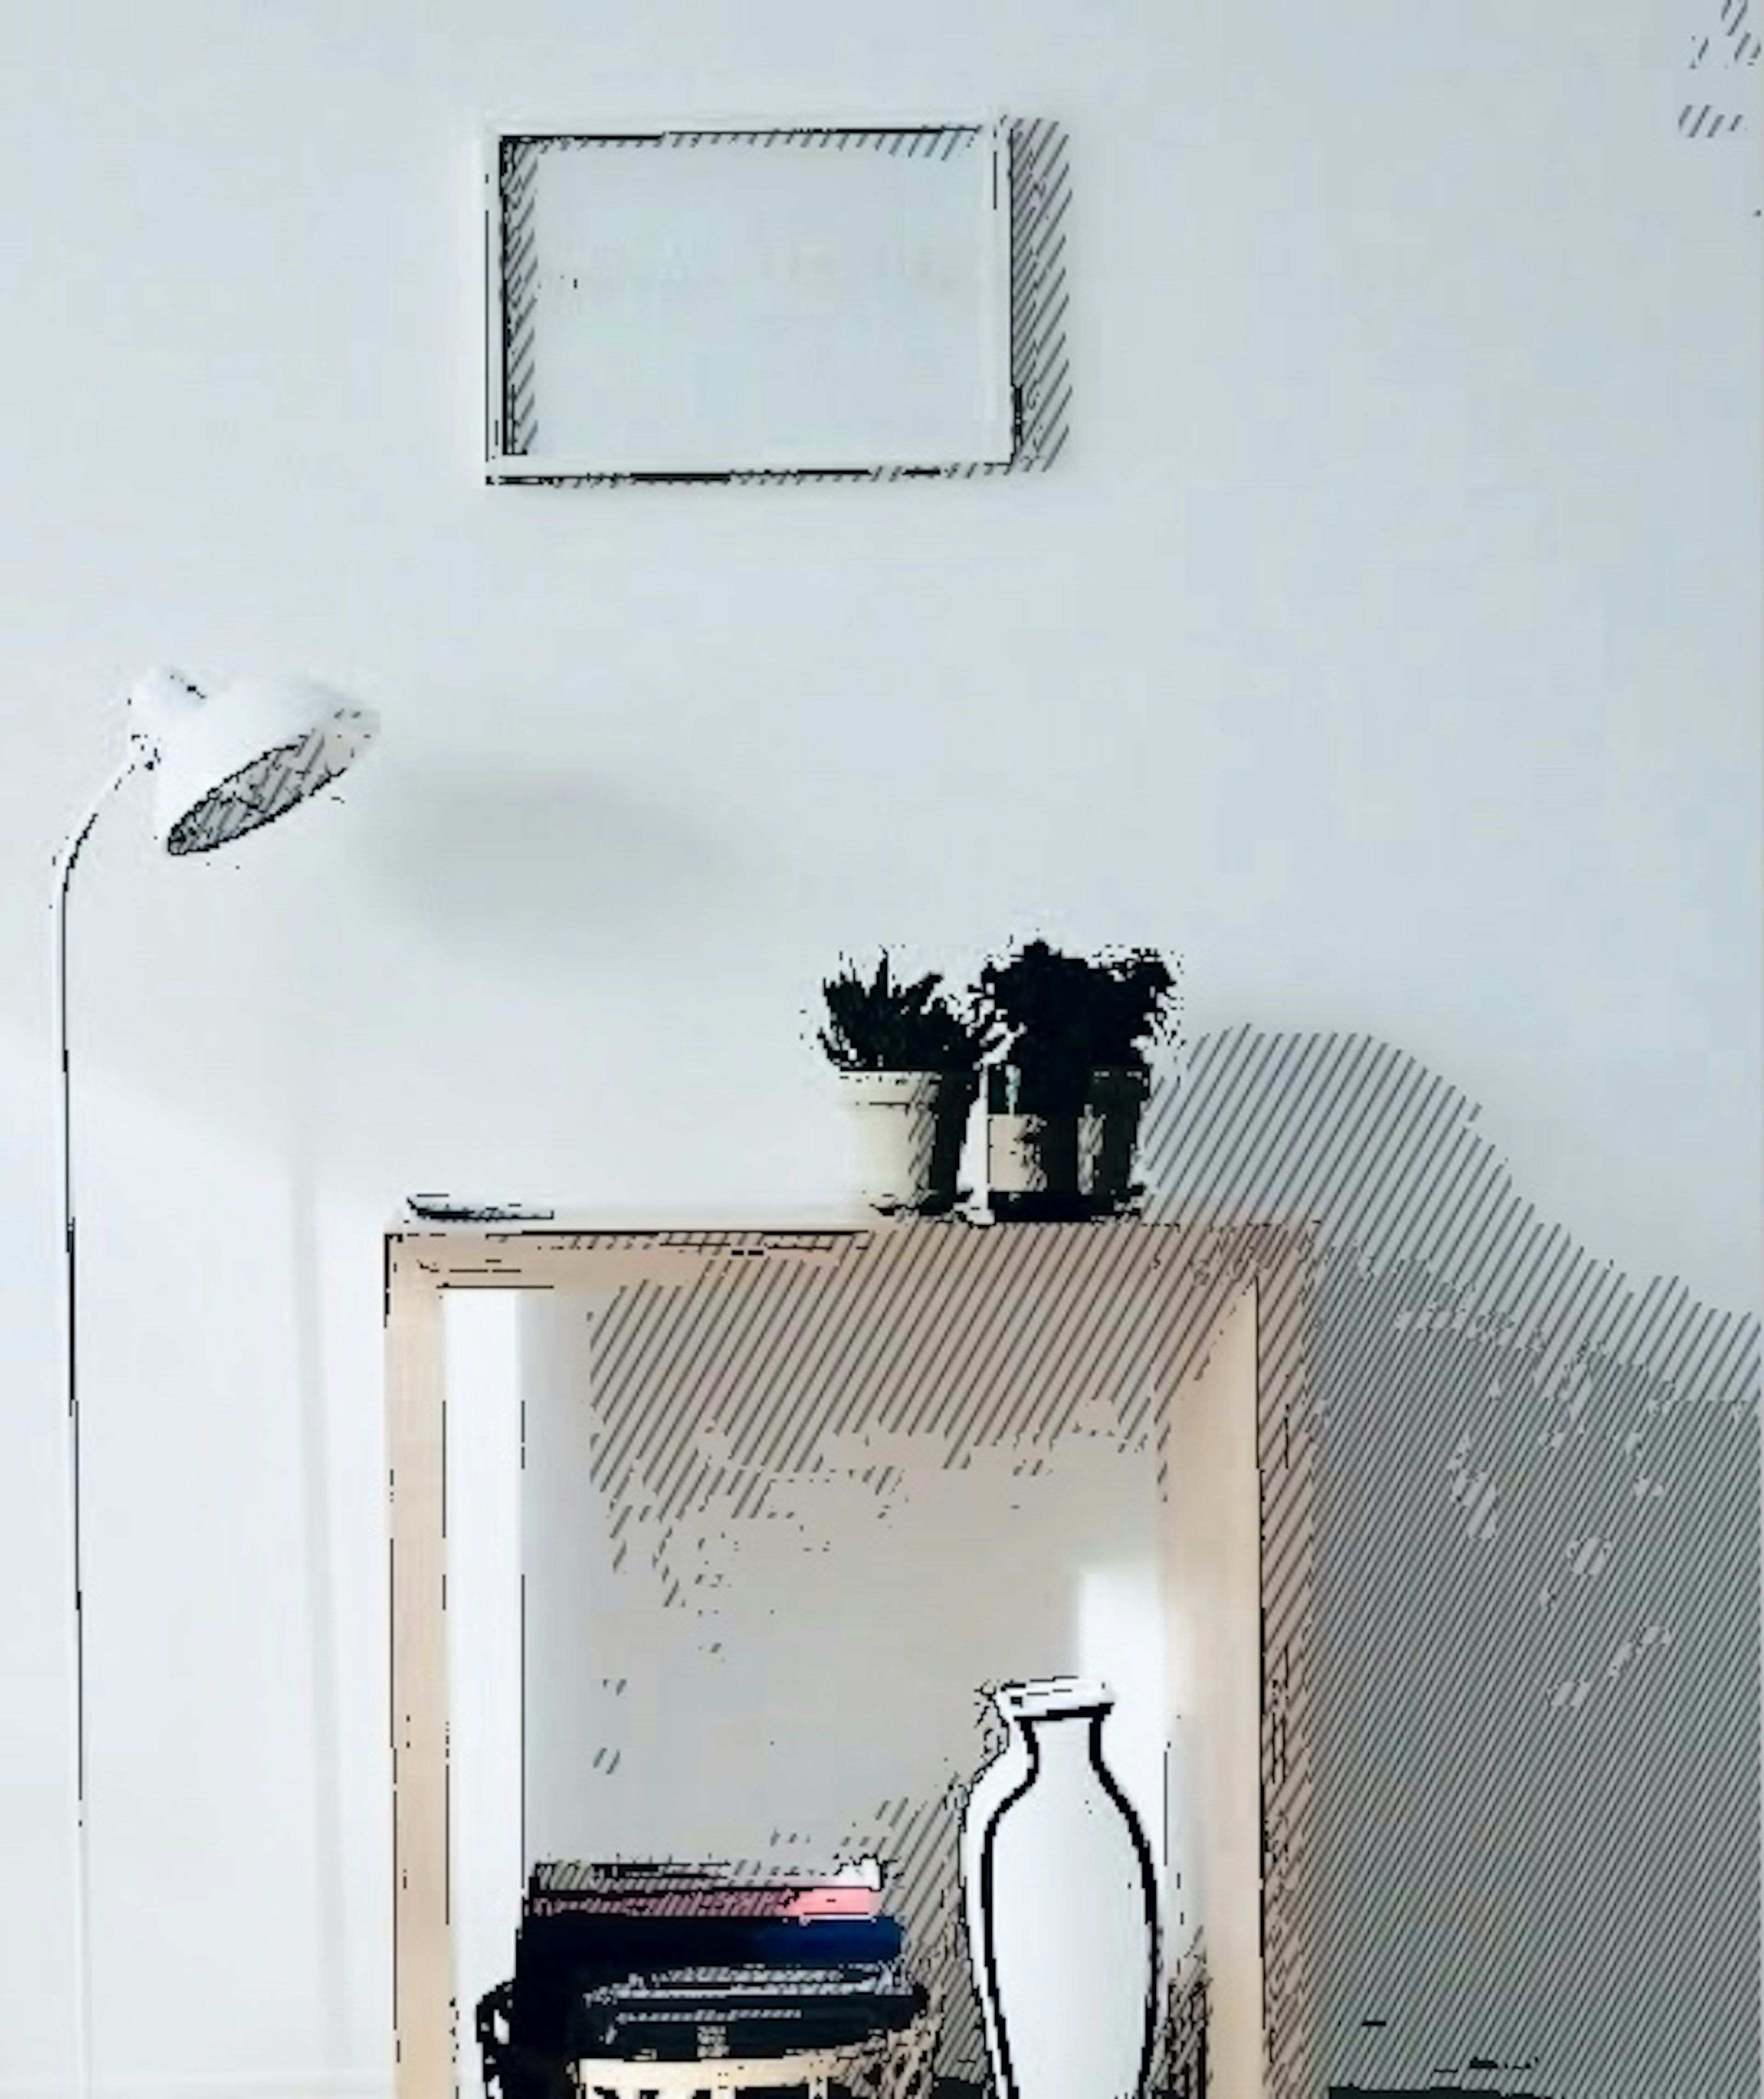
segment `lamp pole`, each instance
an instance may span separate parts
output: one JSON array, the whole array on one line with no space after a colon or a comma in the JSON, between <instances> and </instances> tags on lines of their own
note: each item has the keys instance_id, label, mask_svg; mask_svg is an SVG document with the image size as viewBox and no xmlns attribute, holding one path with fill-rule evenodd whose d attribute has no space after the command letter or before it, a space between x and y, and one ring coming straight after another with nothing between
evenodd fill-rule
<instances>
[{"instance_id":1,"label":"lamp pole","mask_svg":"<svg viewBox=\"0 0 1764 2099\"><path fill-rule=\"evenodd\" d=\"M72 1651L68 1658L68 1723L74 1788L73 1926L75 2099L90 2099L93 2082L90 1987L90 1856L86 1748L85 1634L81 1537L81 1451L78 1387L77 1227L73 1176L68 1011L68 917L72 878L81 849L107 803L142 762L142 751L132 745L129 755L108 777L56 855L52 904L52 975L59 1108L58 1167L63 1245L59 1265L60 1353L65 1418L64 1481Z\"/></svg>"}]
</instances>

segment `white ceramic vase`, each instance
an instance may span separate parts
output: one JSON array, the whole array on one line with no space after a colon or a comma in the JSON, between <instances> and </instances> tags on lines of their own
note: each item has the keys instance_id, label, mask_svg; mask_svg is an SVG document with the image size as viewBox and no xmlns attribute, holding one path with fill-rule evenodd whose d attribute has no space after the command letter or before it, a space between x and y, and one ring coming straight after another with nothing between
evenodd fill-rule
<instances>
[{"instance_id":1,"label":"white ceramic vase","mask_svg":"<svg viewBox=\"0 0 1764 2099\"><path fill-rule=\"evenodd\" d=\"M1159 1950L1152 1857L1140 1823L1102 1757L1102 1730L1114 1700L1102 1685L1062 1678L1009 1686L996 1699L1014 1734L1005 1752L975 1782L963 1822L961 1859L970 1945L997 2099L1142 2099L1150 2071L1155 2029Z\"/></svg>"}]
</instances>

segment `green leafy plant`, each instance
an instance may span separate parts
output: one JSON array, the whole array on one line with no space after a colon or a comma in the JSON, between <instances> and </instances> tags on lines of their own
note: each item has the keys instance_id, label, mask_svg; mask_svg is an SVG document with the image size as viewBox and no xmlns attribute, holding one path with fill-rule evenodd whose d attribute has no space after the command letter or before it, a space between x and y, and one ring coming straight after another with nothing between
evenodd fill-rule
<instances>
[{"instance_id":1,"label":"green leafy plant","mask_svg":"<svg viewBox=\"0 0 1764 2099\"><path fill-rule=\"evenodd\" d=\"M1155 951L1142 948L1095 958L1065 954L1039 937L1014 949L1005 960L989 961L981 972L976 990L977 1009L1001 1035L1007 1058L1021 1076L1026 1089L1061 1106L1080 1100L1094 1071L1120 1067L1142 1072L1146 1068L1146 1045L1161 1032L1176 982L1168 964Z\"/></svg>"},{"instance_id":2,"label":"green leafy plant","mask_svg":"<svg viewBox=\"0 0 1764 2099\"><path fill-rule=\"evenodd\" d=\"M973 1072L992 1043L989 1026L963 1014L938 990L944 979L934 972L908 983L892 978L889 955L884 948L873 977L866 979L850 962L822 985L828 1023L816 1031L820 1045L835 1067L847 1072Z\"/></svg>"},{"instance_id":3,"label":"green leafy plant","mask_svg":"<svg viewBox=\"0 0 1764 2099\"><path fill-rule=\"evenodd\" d=\"M1170 1006L1175 994L1176 977L1166 960L1154 950L1139 948L1094 959L1089 1024L1093 1062L1097 1068L1146 1069L1148 1045L1167 1033Z\"/></svg>"}]
</instances>

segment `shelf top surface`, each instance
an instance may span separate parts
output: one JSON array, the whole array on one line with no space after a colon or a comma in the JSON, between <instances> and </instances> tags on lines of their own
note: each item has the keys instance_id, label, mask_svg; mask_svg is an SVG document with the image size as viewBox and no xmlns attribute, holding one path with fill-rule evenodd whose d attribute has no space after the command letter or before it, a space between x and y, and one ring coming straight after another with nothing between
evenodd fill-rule
<instances>
[{"instance_id":1,"label":"shelf top surface","mask_svg":"<svg viewBox=\"0 0 1764 2099\"><path fill-rule=\"evenodd\" d=\"M935 1217L896 1217L860 1209L773 1210L717 1208L618 1210L575 1208L518 1209L512 1206L450 1215L401 1211L386 1226L388 1237L564 1236L605 1234L673 1235L682 1234L795 1236L837 1234L959 1233L974 1230L1050 1229L1047 1225L1004 1222L982 1211L959 1210ZM1090 1231L1144 1228L1154 1221L1131 1213L1111 1217L1063 1221L1050 1228Z\"/></svg>"},{"instance_id":2,"label":"shelf top surface","mask_svg":"<svg viewBox=\"0 0 1764 2099\"><path fill-rule=\"evenodd\" d=\"M1319 1244L1317 1226L1305 1218L1196 1217L1149 1220L1134 1214L1070 1222L1002 1222L963 1211L931 1219L888 1217L863 1211L754 1213L559 1211L549 1216L400 1217L385 1232L388 1287L402 1273L441 1283L482 1287L525 1283L553 1287L585 1263L608 1275L627 1269L663 1276L770 1256L820 1266L878 1259L891 1270L897 1259L981 1257L990 1270L1001 1260L1014 1273L1042 1247L1062 1270L1074 1260L1089 1264L1091 1248L1113 1267L1118 1256L1150 1271L1172 1263L1259 1266L1268 1260L1314 1262Z\"/></svg>"}]
</instances>

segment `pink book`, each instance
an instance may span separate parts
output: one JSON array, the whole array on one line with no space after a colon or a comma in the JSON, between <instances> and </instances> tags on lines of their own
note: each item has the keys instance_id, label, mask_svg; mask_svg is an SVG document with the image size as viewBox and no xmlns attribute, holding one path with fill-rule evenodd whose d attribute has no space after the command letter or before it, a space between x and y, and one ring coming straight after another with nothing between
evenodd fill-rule
<instances>
[{"instance_id":1,"label":"pink book","mask_svg":"<svg viewBox=\"0 0 1764 2099\"><path fill-rule=\"evenodd\" d=\"M527 1905L530 1916L561 1914L728 1917L808 1921L816 1918L871 1918L881 1914L882 1875L877 1862L869 1860L818 1877L785 1872L773 1875L763 1868L738 1869L679 1867L545 1867L535 1871Z\"/></svg>"},{"instance_id":2,"label":"pink book","mask_svg":"<svg viewBox=\"0 0 1764 2099\"><path fill-rule=\"evenodd\" d=\"M563 1914L727 1917L807 1921L820 1917L871 1917L880 1914L880 1892L856 1886L786 1889L730 1887L672 1890L595 1890L538 1895L529 1903L529 1913L537 1916Z\"/></svg>"}]
</instances>

